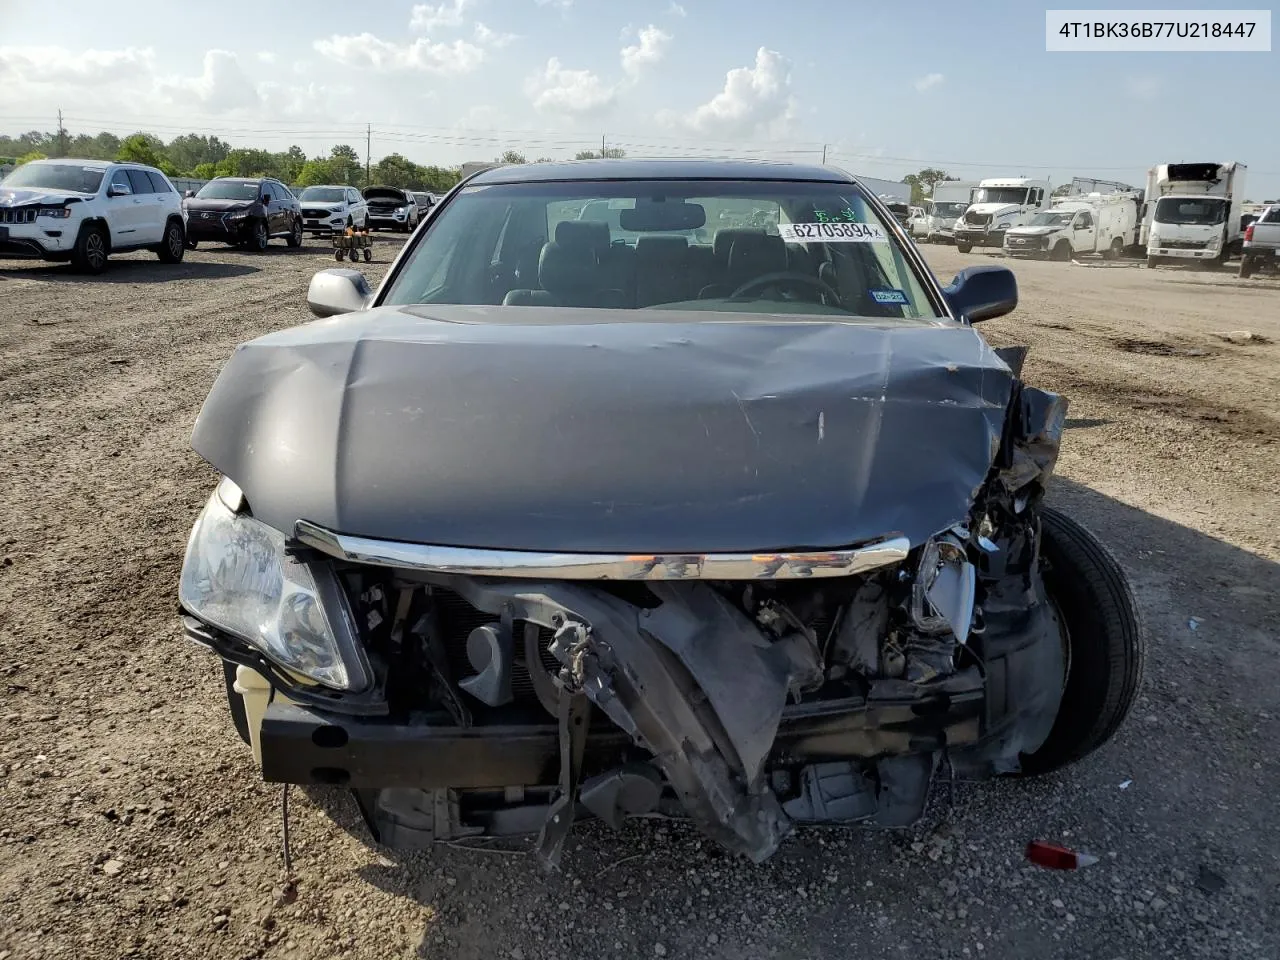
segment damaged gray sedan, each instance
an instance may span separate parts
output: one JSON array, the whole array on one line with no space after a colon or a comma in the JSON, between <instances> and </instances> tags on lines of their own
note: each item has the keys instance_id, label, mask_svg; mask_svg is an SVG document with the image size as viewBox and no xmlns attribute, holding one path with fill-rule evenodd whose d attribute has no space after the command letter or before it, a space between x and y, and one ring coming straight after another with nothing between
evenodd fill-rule
<instances>
[{"instance_id":1,"label":"damaged gray sedan","mask_svg":"<svg viewBox=\"0 0 1280 960\"><path fill-rule=\"evenodd\" d=\"M499 167L468 179L435 207L375 292L351 269L318 273L307 298L320 320L242 344L220 374L194 428L193 446L223 477L192 530L179 588L186 634L222 658L232 716L269 782L349 786L375 839L402 848L473 835L534 835L543 863L556 864L575 819L686 816L727 849L762 862L803 822L907 825L920 816L935 777L1046 773L1081 758L1113 735L1136 696L1144 651L1130 590L1118 565L1089 532L1043 503L1063 429L1067 401L1019 379L1025 349L992 350L972 325L1015 309L1016 281L1003 267L972 267L941 287L891 214L852 178L828 169L739 162L598 161Z\"/></svg>"}]
</instances>

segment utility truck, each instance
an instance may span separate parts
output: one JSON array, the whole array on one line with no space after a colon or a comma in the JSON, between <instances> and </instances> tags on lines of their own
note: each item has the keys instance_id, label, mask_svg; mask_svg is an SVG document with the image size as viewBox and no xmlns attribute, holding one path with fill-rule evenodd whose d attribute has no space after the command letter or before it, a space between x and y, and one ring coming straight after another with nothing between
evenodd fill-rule
<instances>
[{"instance_id":1,"label":"utility truck","mask_svg":"<svg viewBox=\"0 0 1280 960\"><path fill-rule=\"evenodd\" d=\"M1127 193L1095 193L1069 196L1055 201L1049 210L1035 214L1027 225L1013 227L1006 232L1003 247L1005 253L1012 256L1042 258L1065 261L1080 255L1099 254L1108 259L1117 259L1136 242L1139 222L1140 192Z\"/></svg>"},{"instance_id":2,"label":"utility truck","mask_svg":"<svg viewBox=\"0 0 1280 960\"><path fill-rule=\"evenodd\" d=\"M1212 162L1158 164L1148 171L1143 233L1148 266L1153 268L1167 262L1225 262L1242 244L1241 209L1244 198L1246 164L1229 161L1220 163Z\"/></svg>"},{"instance_id":3,"label":"utility truck","mask_svg":"<svg viewBox=\"0 0 1280 960\"><path fill-rule=\"evenodd\" d=\"M1005 234L1011 228L1026 224L1038 213L1047 208L1049 201L1049 181L1023 178L993 178L980 181L972 196L972 202L954 228L954 238L959 252L967 252L974 246L1002 246Z\"/></svg>"}]
</instances>

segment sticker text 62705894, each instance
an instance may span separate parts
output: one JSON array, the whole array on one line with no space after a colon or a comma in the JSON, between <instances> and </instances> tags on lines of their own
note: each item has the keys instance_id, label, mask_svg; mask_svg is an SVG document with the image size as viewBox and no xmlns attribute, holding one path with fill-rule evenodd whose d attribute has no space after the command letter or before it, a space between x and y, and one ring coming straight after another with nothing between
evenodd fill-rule
<instances>
[{"instance_id":1,"label":"sticker text 62705894","mask_svg":"<svg viewBox=\"0 0 1280 960\"><path fill-rule=\"evenodd\" d=\"M848 222L821 222L817 223L781 223L777 226L784 242L842 242L887 243L888 239L880 226L876 224Z\"/></svg>"}]
</instances>

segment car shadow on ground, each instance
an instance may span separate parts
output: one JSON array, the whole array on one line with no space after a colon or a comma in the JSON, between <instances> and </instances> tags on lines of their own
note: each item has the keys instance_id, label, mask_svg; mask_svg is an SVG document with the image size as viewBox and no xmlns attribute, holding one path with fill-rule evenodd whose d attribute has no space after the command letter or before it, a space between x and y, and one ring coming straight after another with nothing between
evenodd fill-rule
<instances>
[{"instance_id":1,"label":"car shadow on ground","mask_svg":"<svg viewBox=\"0 0 1280 960\"><path fill-rule=\"evenodd\" d=\"M335 825L379 853L379 860L356 868L355 875L385 892L411 899L428 912L417 956L491 957L499 940L558 931L591 931L610 923L600 904L625 905L635 916L686 916L689 903L703 904L713 883L720 918L755 916L759 902L787 902L790 930L813 930L813 943L778 944L788 954L828 953L833 936L857 948L859 931L841 932L840 911L889 897L902 923L915 923L920 914L919 891L934 889L951 869L913 853L924 840L953 833L967 837L967 858L1009 866L992 879L1016 889L991 894L1050 899L1061 878L1053 871L1019 873L1026 841L1061 830L1064 814L1110 831L1118 864L1154 873L1172 866L1158 858L1160 847L1192 849L1211 845L1225 861L1243 861L1268 819L1267 785L1241 773L1233 789L1258 794L1256 810L1229 820L1204 816L1203 777L1195 763L1170 763L1187 748L1174 727L1148 725L1152 713L1177 714L1199 727L1207 741L1236 739L1253 720L1248 695L1264 701L1280 672L1256 673L1275 640L1269 633L1280 620L1280 594L1266 586L1280 581L1280 565L1194 529L1141 510L1064 477L1053 479L1049 501L1093 530L1115 554L1131 577L1149 643L1143 704L1111 743L1071 769L1039 778L936 786L923 822L905 830L799 830L772 859L757 867L721 851L689 824L640 820L615 833L597 821L582 821L567 843L560 871L545 875L531 852L530 839L462 840L411 853L375 846L348 790L315 786L304 791ZM1160 786L1165 797L1162 815L1135 832L1115 800L1115 784L1122 777ZM675 956L708 955L702 920L657 931L665 952ZM859 878L837 903L794 896L807 883L834 876ZM993 913L983 921L1006 929L1014 940L1039 937L1037 921ZM616 934L627 955L652 955L651 931ZM721 935L719 956L765 956L755 948L738 950ZM1262 690L1246 694L1232 676L1252 676ZM1200 683L1194 699L1174 696L1191 685ZM1189 631L1188 617L1206 625Z\"/></svg>"},{"instance_id":2,"label":"car shadow on ground","mask_svg":"<svg viewBox=\"0 0 1280 960\"><path fill-rule=\"evenodd\" d=\"M178 264L163 264L155 260L131 259L109 260L106 269L100 274L87 274L78 272L68 265L56 265L42 264L38 266L0 271L0 280L21 279L70 284L135 283L160 283L178 280L214 280L241 277L260 272L260 268L249 265L197 260L188 257Z\"/></svg>"}]
</instances>

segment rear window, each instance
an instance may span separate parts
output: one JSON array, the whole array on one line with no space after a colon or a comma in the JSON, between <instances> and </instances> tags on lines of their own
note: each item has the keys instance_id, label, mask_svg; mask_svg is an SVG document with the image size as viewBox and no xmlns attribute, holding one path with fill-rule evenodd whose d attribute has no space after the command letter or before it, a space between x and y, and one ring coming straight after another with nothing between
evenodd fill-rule
<instances>
[{"instance_id":1,"label":"rear window","mask_svg":"<svg viewBox=\"0 0 1280 960\"><path fill-rule=\"evenodd\" d=\"M1264 212L1259 222L1268 223L1280 223L1280 206L1273 206Z\"/></svg>"},{"instance_id":2,"label":"rear window","mask_svg":"<svg viewBox=\"0 0 1280 960\"><path fill-rule=\"evenodd\" d=\"M930 319L944 316L926 294L926 285L894 231L855 184L771 181L613 181L477 185L466 187L446 205L411 252L380 302L401 305L424 303L629 309L670 309L805 316L843 316Z\"/></svg>"}]
</instances>

